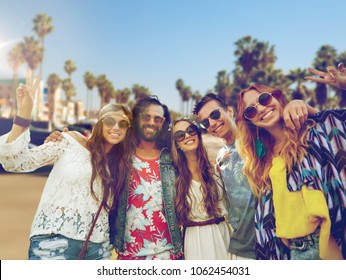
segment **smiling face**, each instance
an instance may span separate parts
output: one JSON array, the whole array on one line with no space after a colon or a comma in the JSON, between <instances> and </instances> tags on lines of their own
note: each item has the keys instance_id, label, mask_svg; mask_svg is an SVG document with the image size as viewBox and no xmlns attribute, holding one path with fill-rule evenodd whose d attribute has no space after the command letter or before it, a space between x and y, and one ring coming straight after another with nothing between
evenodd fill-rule
<instances>
[{"instance_id":1,"label":"smiling face","mask_svg":"<svg viewBox=\"0 0 346 280\"><path fill-rule=\"evenodd\" d=\"M126 135L127 129L129 126L129 120L123 111L119 111L113 112L109 112L103 115L101 119L100 120L102 123L102 135L105 140L106 144L106 150L109 150L112 146L117 144L122 141L123 141Z\"/></svg>"},{"instance_id":2,"label":"smiling face","mask_svg":"<svg viewBox=\"0 0 346 280\"><path fill-rule=\"evenodd\" d=\"M140 113L139 120L138 124L139 124L138 132L144 141L153 142L157 140L162 130L162 127L165 120L164 117L164 111L162 107L158 105L151 104L148 106Z\"/></svg>"},{"instance_id":3,"label":"smiling face","mask_svg":"<svg viewBox=\"0 0 346 280\"><path fill-rule=\"evenodd\" d=\"M233 111L230 107L225 108L221 107L219 103L215 100L211 100L204 105L199 111L197 116L199 122L206 120L210 121L209 122L209 126L207 129L208 132L214 136L225 139L231 132L232 123ZM218 110L219 114L215 112Z\"/></svg>"},{"instance_id":4,"label":"smiling face","mask_svg":"<svg viewBox=\"0 0 346 280\"><path fill-rule=\"evenodd\" d=\"M272 96L270 103L266 105L261 105L259 101L259 97L261 93L254 89L244 92L242 100L245 109L249 106L255 106L257 113L254 117L249 120L256 126L263 128L268 130L278 125L281 118L282 112L282 107L276 98Z\"/></svg>"},{"instance_id":5,"label":"smiling face","mask_svg":"<svg viewBox=\"0 0 346 280\"><path fill-rule=\"evenodd\" d=\"M196 151L199 144L198 132L198 128L194 125L193 125L186 121L178 121L174 126L172 132L174 137L175 134L176 136L180 134L181 136L175 140L176 147L183 151L185 153L194 152ZM184 133L184 139L182 136Z\"/></svg>"}]
</instances>

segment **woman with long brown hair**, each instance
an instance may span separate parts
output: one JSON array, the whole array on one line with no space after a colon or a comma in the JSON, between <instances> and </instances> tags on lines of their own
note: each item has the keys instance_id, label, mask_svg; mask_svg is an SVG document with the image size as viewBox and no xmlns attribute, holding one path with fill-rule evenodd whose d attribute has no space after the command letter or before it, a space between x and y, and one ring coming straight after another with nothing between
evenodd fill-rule
<instances>
[{"instance_id":1,"label":"woman with long brown hair","mask_svg":"<svg viewBox=\"0 0 346 280\"><path fill-rule=\"evenodd\" d=\"M11 131L7 134L0 137L0 162L6 170L14 172L29 172L48 164L54 164L45 185L31 229L30 236L29 259L77 259L81 251L90 231L91 235L83 259L111 259L111 246L109 240L109 231L108 212L115 207L117 200L130 165L134 146L131 135L126 135L132 119L131 113L126 106L115 104L108 104L101 109L90 139L86 140L83 136L75 132L63 133L62 141L46 143L32 149L28 149L28 144L30 140L30 117L33 107L34 94L37 90L39 79L35 82L28 71L26 85L20 85L17 89L17 103L18 111Z\"/></svg>"},{"instance_id":2,"label":"woman with long brown hair","mask_svg":"<svg viewBox=\"0 0 346 280\"><path fill-rule=\"evenodd\" d=\"M176 213L178 220L183 229L184 235L184 257L189 260L198 259L229 259L228 249L230 238L230 229L226 221L227 211L225 192L221 178L214 174L214 170L208 159L207 153L202 141L201 133L198 128L192 121L187 118L183 118L174 121L171 128L172 142L172 153L173 161L179 173L175 184L176 190L176 202L175 200Z\"/></svg>"},{"instance_id":3,"label":"woman with long brown hair","mask_svg":"<svg viewBox=\"0 0 346 280\"><path fill-rule=\"evenodd\" d=\"M238 137L240 152L245 161L244 169L254 193L258 200L258 204L255 216L257 248L256 246L257 259L266 259L288 258L295 259L342 259L341 247L345 248L345 230L346 214L345 210L346 194L346 170L344 157L346 144L345 133L345 126L346 110L333 110L321 112L312 117L299 131L286 128L282 116L282 112L287 103L284 93L279 89L258 84L254 84L241 91L239 95L236 121L238 129Z\"/></svg>"}]
</instances>

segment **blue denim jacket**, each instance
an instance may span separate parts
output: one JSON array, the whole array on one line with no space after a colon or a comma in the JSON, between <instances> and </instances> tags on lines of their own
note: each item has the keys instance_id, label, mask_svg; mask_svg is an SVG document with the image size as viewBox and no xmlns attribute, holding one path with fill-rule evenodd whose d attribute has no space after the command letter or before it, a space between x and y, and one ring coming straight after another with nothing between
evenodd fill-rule
<instances>
[{"instance_id":1,"label":"blue denim jacket","mask_svg":"<svg viewBox=\"0 0 346 280\"><path fill-rule=\"evenodd\" d=\"M176 217L174 200L175 196L175 188L176 172L169 152L167 148L164 148L160 154L160 161L159 163L162 186L162 190L164 205L164 212L168 223L169 231L171 236L174 254L179 254L182 250L182 240ZM124 252L125 240L126 214L127 214L128 192L129 186L127 182L119 198L119 201L116 213L110 213L109 217L110 231L110 241L119 252Z\"/></svg>"}]
</instances>

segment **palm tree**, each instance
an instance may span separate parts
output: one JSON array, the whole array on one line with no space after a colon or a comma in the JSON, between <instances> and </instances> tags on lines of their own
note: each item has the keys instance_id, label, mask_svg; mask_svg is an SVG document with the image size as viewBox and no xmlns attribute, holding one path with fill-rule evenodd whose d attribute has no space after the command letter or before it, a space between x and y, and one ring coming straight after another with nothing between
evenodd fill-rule
<instances>
[{"instance_id":1,"label":"palm tree","mask_svg":"<svg viewBox=\"0 0 346 280\"><path fill-rule=\"evenodd\" d=\"M113 85L107 78L105 75L101 75L97 78L96 83L97 87L99 92L101 105L101 108L106 104L110 102L111 99L115 97L115 93Z\"/></svg>"},{"instance_id":2,"label":"palm tree","mask_svg":"<svg viewBox=\"0 0 346 280\"><path fill-rule=\"evenodd\" d=\"M89 117L89 113L92 107L92 97L91 93L92 89L96 86L96 79L92 73L88 71L84 74L84 83L86 84L87 90L87 104L86 109L87 113L87 117ZM89 100L90 98L90 102Z\"/></svg>"},{"instance_id":3,"label":"palm tree","mask_svg":"<svg viewBox=\"0 0 346 280\"><path fill-rule=\"evenodd\" d=\"M189 114L188 109L188 105L191 98L192 92L191 87L189 86L185 86L182 91L182 100L184 104L185 102L186 106L185 115L188 115Z\"/></svg>"},{"instance_id":4,"label":"palm tree","mask_svg":"<svg viewBox=\"0 0 346 280\"><path fill-rule=\"evenodd\" d=\"M125 88L121 90L117 90L115 93L116 102L118 103L122 103L124 104L128 103L131 93L131 90L129 88Z\"/></svg>"},{"instance_id":5,"label":"palm tree","mask_svg":"<svg viewBox=\"0 0 346 280\"><path fill-rule=\"evenodd\" d=\"M74 84L72 82L69 78L65 78L67 79L62 80L62 88L65 93L66 99L66 104L67 106L70 101L71 103L72 97L76 95L75 88Z\"/></svg>"},{"instance_id":6,"label":"palm tree","mask_svg":"<svg viewBox=\"0 0 346 280\"><path fill-rule=\"evenodd\" d=\"M180 97L179 101L180 99L179 108L180 106L179 110L180 108L180 113L183 113L183 109L182 96L182 92L185 86L183 81L182 79L178 79L176 82L176 88L178 91Z\"/></svg>"},{"instance_id":7,"label":"palm tree","mask_svg":"<svg viewBox=\"0 0 346 280\"><path fill-rule=\"evenodd\" d=\"M38 14L37 13L36 18L33 19L34 27L33 29L40 39L42 48L42 60L40 66L40 75L42 78L43 66L43 60L45 48L45 36L52 32L54 28L52 24L52 18L47 16L46 14Z\"/></svg>"},{"instance_id":8,"label":"palm tree","mask_svg":"<svg viewBox=\"0 0 346 280\"><path fill-rule=\"evenodd\" d=\"M297 83L297 87L296 88L292 93L292 99L296 99L305 100L307 99L307 94L303 85L306 82L305 77L307 75L307 71L304 69L298 68L296 68L292 70L291 69L287 76L288 80L291 81L291 85Z\"/></svg>"},{"instance_id":9,"label":"palm tree","mask_svg":"<svg viewBox=\"0 0 346 280\"><path fill-rule=\"evenodd\" d=\"M54 121L55 103L55 97L56 91L58 88L61 82L61 80L59 76L57 74L53 73L54 74L50 74L47 81L48 93L48 100L49 116L49 120Z\"/></svg>"},{"instance_id":10,"label":"palm tree","mask_svg":"<svg viewBox=\"0 0 346 280\"><path fill-rule=\"evenodd\" d=\"M236 92L245 87L247 87L250 82L255 82L255 77L263 76L264 75L263 71L267 69L273 68L276 58L274 48L274 46L270 46L268 42L261 42L256 39L254 39L250 36L246 36L239 40L235 43L236 49L234 53L237 58L236 63L236 67L233 72L234 80L233 85ZM260 70L261 74L256 73Z\"/></svg>"},{"instance_id":11,"label":"palm tree","mask_svg":"<svg viewBox=\"0 0 346 280\"><path fill-rule=\"evenodd\" d=\"M132 93L134 96L135 101L145 98L151 95L150 90L147 88L143 86L138 84L134 84L132 87Z\"/></svg>"},{"instance_id":12,"label":"palm tree","mask_svg":"<svg viewBox=\"0 0 346 280\"><path fill-rule=\"evenodd\" d=\"M192 104L191 113L193 109L199 99L201 99L202 96L201 95L199 91L195 91L191 96L192 102L193 100Z\"/></svg>"},{"instance_id":13,"label":"palm tree","mask_svg":"<svg viewBox=\"0 0 346 280\"><path fill-rule=\"evenodd\" d=\"M69 78L70 80L71 78L71 74L77 69L74 61L70 60L68 60L65 62L64 69L67 74L68 74Z\"/></svg>"},{"instance_id":14,"label":"palm tree","mask_svg":"<svg viewBox=\"0 0 346 280\"><path fill-rule=\"evenodd\" d=\"M232 86L229 76L225 70L221 70L223 71L219 71L216 78L217 79L216 84L214 87L215 92L219 95L218 96L228 104L232 103L231 102L231 95L233 87Z\"/></svg>"},{"instance_id":15,"label":"palm tree","mask_svg":"<svg viewBox=\"0 0 346 280\"><path fill-rule=\"evenodd\" d=\"M34 72L42 61L43 54L43 50L41 46L39 41L35 40L34 37L24 37L23 42L19 43L24 58L30 69Z\"/></svg>"},{"instance_id":16,"label":"palm tree","mask_svg":"<svg viewBox=\"0 0 346 280\"><path fill-rule=\"evenodd\" d=\"M20 67L24 62L24 59L20 44L21 43L17 43L10 51L8 55L7 61L10 68L12 69L13 73L12 92L12 96L8 98L12 100L11 104L12 103L13 104L12 109L15 109L16 104L15 99L16 101L16 88L18 81L18 71Z\"/></svg>"},{"instance_id":17,"label":"palm tree","mask_svg":"<svg viewBox=\"0 0 346 280\"><path fill-rule=\"evenodd\" d=\"M323 71L330 65L336 65L337 61L336 59L337 53L335 48L331 46L327 45L324 45L320 47L320 48L317 52L316 57L312 66L316 69ZM315 94L316 101L320 108L320 110L323 110L326 106L328 100L327 91L327 87L325 84L321 83L317 83L316 87Z\"/></svg>"}]
</instances>

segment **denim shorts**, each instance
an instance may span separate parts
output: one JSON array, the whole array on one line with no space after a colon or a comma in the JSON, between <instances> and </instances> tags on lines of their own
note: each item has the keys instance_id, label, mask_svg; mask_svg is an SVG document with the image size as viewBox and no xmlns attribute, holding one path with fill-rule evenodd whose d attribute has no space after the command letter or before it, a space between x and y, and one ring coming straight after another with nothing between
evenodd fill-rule
<instances>
[{"instance_id":1,"label":"denim shorts","mask_svg":"<svg viewBox=\"0 0 346 280\"><path fill-rule=\"evenodd\" d=\"M315 232L309 235L303 237L292 239L290 239L290 248L291 260L318 260L320 259L319 252L319 237L320 229L318 228Z\"/></svg>"},{"instance_id":2,"label":"denim shorts","mask_svg":"<svg viewBox=\"0 0 346 280\"><path fill-rule=\"evenodd\" d=\"M52 234L48 235L40 235L34 236L30 238L30 245L28 254L30 260L74 260L78 259L79 254L83 246L84 241L71 239L59 234ZM101 243L94 243L89 241L84 256L84 260L106 260L111 259L111 253L112 247L108 241Z\"/></svg>"}]
</instances>

